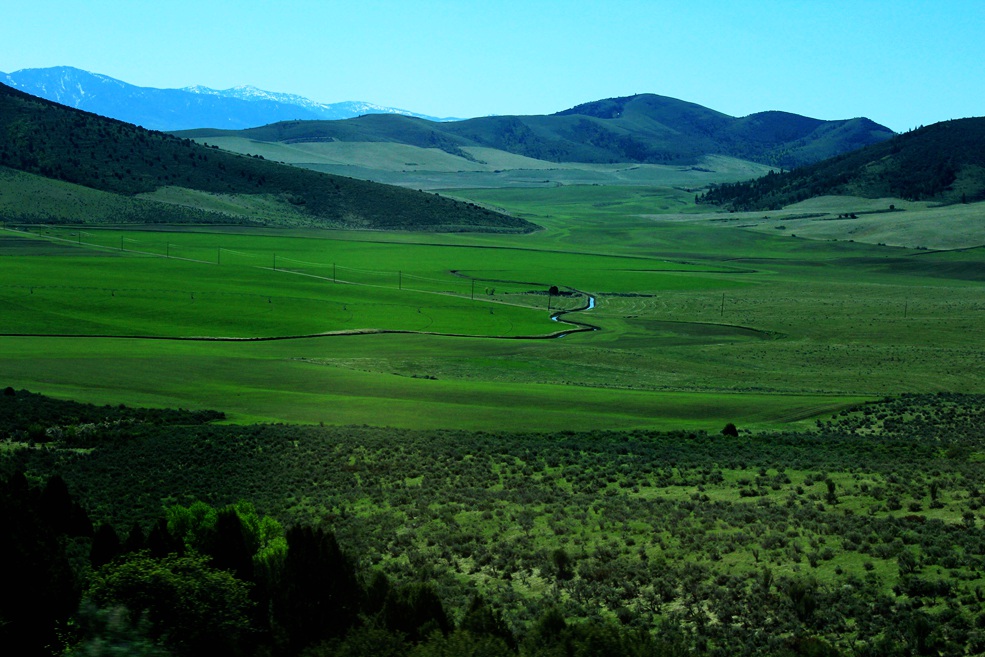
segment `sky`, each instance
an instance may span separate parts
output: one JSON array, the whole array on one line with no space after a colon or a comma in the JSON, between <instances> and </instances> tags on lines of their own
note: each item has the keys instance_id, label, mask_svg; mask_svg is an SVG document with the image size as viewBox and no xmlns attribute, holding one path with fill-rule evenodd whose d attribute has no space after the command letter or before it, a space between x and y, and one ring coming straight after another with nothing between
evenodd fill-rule
<instances>
[{"instance_id":1,"label":"sky","mask_svg":"<svg viewBox=\"0 0 985 657\"><path fill-rule=\"evenodd\" d=\"M985 115L985 0L610 0L606 2L582 0L401 0L165 0L36 0L6 3L0 14L5 33L0 43L0 72L68 65L145 87L172 88L199 85L220 89L244 85L305 96L320 102L365 101L439 117L553 113L592 100L647 92L677 98L735 116L777 109L826 120L865 116L898 132L952 118Z\"/></svg>"}]
</instances>

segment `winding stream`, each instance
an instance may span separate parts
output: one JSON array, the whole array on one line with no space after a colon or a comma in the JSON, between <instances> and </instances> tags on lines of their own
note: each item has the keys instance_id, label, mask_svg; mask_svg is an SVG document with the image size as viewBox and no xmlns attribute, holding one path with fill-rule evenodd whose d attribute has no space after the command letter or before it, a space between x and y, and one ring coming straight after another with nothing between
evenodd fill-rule
<instances>
[{"instance_id":1,"label":"winding stream","mask_svg":"<svg viewBox=\"0 0 985 657\"><path fill-rule=\"evenodd\" d=\"M562 338L572 333L590 331L596 331L601 329L598 326L566 319L562 319L563 316L574 313L584 312L594 309L596 300L594 296L590 295L586 295L589 301L585 307L569 310L557 311L550 316L551 321L569 324L578 328L552 335L553 338Z\"/></svg>"},{"instance_id":2,"label":"winding stream","mask_svg":"<svg viewBox=\"0 0 985 657\"><path fill-rule=\"evenodd\" d=\"M564 314L576 312L581 312L593 309L595 306L595 297L588 295L588 305L584 308L576 309L568 311L559 311L552 314L550 319L553 321L559 321L559 317Z\"/></svg>"}]
</instances>

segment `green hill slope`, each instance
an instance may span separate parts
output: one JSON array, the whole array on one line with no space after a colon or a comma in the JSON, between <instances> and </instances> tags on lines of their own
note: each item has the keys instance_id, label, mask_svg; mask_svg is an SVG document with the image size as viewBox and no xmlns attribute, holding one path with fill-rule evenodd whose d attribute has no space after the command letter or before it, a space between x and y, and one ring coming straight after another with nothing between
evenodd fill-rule
<instances>
[{"instance_id":1,"label":"green hill slope","mask_svg":"<svg viewBox=\"0 0 985 657\"><path fill-rule=\"evenodd\" d=\"M781 112L765 112L738 119L695 104L650 94L590 102L550 116L498 116L439 123L402 116L372 115L339 121L291 121L240 131L201 130L180 132L179 136L203 139L220 136L237 136L258 141L292 143L336 141L351 142L393 142L425 148L436 148L464 157L469 147L494 148L518 155L553 162L683 164L695 164L706 155L724 155L770 165L790 167L816 161L891 137L892 131L867 119L824 121Z\"/></svg>"},{"instance_id":2,"label":"green hill slope","mask_svg":"<svg viewBox=\"0 0 985 657\"><path fill-rule=\"evenodd\" d=\"M703 196L704 202L722 205L734 210L776 209L810 198L827 195L852 195L870 198L895 197L909 200L951 203L985 200L985 118L969 118L938 123L896 137L890 140L784 173L773 173L753 181L719 185Z\"/></svg>"},{"instance_id":3,"label":"green hill slope","mask_svg":"<svg viewBox=\"0 0 985 657\"><path fill-rule=\"evenodd\" d=\"M0 85L0 167L131 198L166 188L178 188L225 196L260 197L308 225L382 229L530 231L536 227L526 221L435 195L291 167L201 146L194 142L51 103ZM177 195L184 199L181 206L159 213L159 221L237 221L235 211L221 213L211 210L195 211L194 194ZM258 223L255 217L238 217L247 223ZM10 218L17 219L17 212L7 207Z\"/></svg>"}]
</instances>

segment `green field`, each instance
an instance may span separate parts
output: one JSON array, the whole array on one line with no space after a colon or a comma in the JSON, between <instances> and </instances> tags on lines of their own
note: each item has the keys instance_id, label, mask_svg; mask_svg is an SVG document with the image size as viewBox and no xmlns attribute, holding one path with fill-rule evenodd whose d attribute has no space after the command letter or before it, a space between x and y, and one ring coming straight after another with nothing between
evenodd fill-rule
<instances>
[{"instance_id":1,"label":"green field","mask_svg":"<svg viewBox=\"0 0 985 657\"><path fill-rule=\"evenodd\" d=\"M793 426L858 401L906 392L981 391L985 373L976 338L985 306L980 287L985 271L981 250L938 252L835 239L803 239L765 223L808 221L794 217L849 207L804 207L754 223L750 217L707 213L688 193L669 188L572 186L549 189L458 190L455 196L513 212L545 227L532 235L422 234L189 227L181 230L9 226L0 239L0 334L0 368L9 384L83 401L225 409L233 419L432 428L517 429L720 427L729 420L746 429ZM900 232L925 217L967 225L975 205L948 210L898 203L906 212L859 216L893 219ZM599 329L546 339L580 327L550 320L557 310L573 311L565 318Z\"/></svg>"},{"instance_id":2,"label":"green field","mask_svg":"<svg viewBox=\"0 0 985 657\"><path fill-rule=\"evenodd\" d=\"M710 212L673 186L573 186L455 190L448 195L522 216L543 228L532 234L427 233L195 226L6 225L0 233L0 456L0 471L40 482L57 473L95 520L142 534L178 505L249 503L286 527L328 526L368 583L386 575L394 595L425 582L460 628L447 639L477 640L462 629L478 595L488 602L522 646L488 654L542 655L533 648L553 613L573 632L599 632L648 645L664 638L677 648L648 654L978 654L985 645L982 622L984 360L980 351L985 257L974 226L980 206L933 207L890 199L820 199L773 214ZM912 243L933 224L951 226L944 251ZM435 633L393 640L422 650L447 640ZM84 567L94 538L70 542ZM647 654L601 646L585 638L593 654ZM863 236L861 221L880 230ZM188 197L172 189L171 204Z\"/></svg>"},{"instance_id":3,"label":"green field","mask_svg":"<svg viewBox=\"0 0 985 657\"><path fill-rule=\"evenodd\" d=\"M548 188L563 185L644 185L701 187L712 183L729 182L766 175L770 168L764 165L721 155L704 156L697 165L668 165L625 163L607 164L552 162L527 157L492 148L464 147L462 157L437 148L424 148L391 142L351 142L335 141L291 143L258 141L235 136L213 136L196 141L234 152L261 156L267 159L325 172L399 185L416 189L441 190L467 188Z\"/></svg>"},{"instance_id":4,"label":"green field","mask_svg":"<svg viewBox=\"0 0 985 657\"><path fill-rule=\"evenodd\" d=\"M967 204L943 206L926 202L901 201L897 199L864 199L856 197L819 197L790 206L782 213L791 216L813 214L817 216L795 219L770 218L759 221L759 229L774 230L782 223L784 230L814 239L851 240L875 244L942 250L958 249L985 245L985 214L980 204ZM898 212L886 212L891 204Z\"/></svg>"}]
</instances>

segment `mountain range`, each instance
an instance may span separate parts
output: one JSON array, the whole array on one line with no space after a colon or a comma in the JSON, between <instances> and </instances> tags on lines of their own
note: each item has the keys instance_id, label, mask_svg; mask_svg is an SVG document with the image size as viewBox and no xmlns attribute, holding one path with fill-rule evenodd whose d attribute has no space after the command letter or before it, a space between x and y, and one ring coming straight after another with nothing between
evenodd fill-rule
<instances>
[{"instance_id":1,"label":"mountain range","mask_svg":"<svg viewBox=\"0 0 985 657\"><path fill-rule=\"evenodd\" d=\"M0 166L133 198L167 187L217 194L264 195L321 225L450 229L531 230L529 225L471 206L371 185L367 182L279 166L258 156L246 157L193 143L220 137L242 137L219 142L245 145L347 142L357 148L383 143L447 153L475 162L492 149L549 163L638 163L694 166L714 154L789 170L755 180L713 186L700 200L734 209L774 209L817 195L836 194L957 202L985 200L985 117L944 122L899 135L865 117L830 122L774 110L737 118L691 103L651 93L589 102L550 115L489 117L443 121L388 112L334 120L295 118L237 130L206 128L173 132L175 136L138 129L132 116L101 117L96 114L142 113L178 124L202 124L203 116L225 116L225 124L263 122L278 112L326 112L328 107L301 97L242 87L221 91L196 86L178 90L146 89L65 66L0 75L0 80L19 78L21 86L43 91L54 103L0 85ZM386 199L378 207L361 199ZM66 104L93 111L71 110Z\"/></svg>"},{"instance_id":2,"label":"mountain range","mask_svg":"<svg viewBox=\"0 0 985 657\"><path fill-rule=\"evenodd\" d=\"M461 120L440 119L361 102L322 104L297 95L270 92L246 86L219 91L198 85L175 90L138 87L113 78L68 67L26 69L0 76L0 82L48 100L155 130L175 132L190 129L207 129L181 135L202 138L229 133L215 130L242 130L241 135L254 140L296 143L326 141L401 143L422 148L436 148L468 159L467 147L486 147L549 162L696 164L706 155L724 155L772 166L790 168L814 162L887 139L895 133L867 118L826 121L780 111L761 112L738 118L689 102L650 93L590 102L550 115L520 116L493 116Z\"/></svg>"},{"instance_id":3,"label":"mountain range","mask_svg":"<svg viewBox=\"0 0 985 657\"><path fill-rule=\"evenodd\" d=\"M537 228L526 221L438 195L302 169L203 146L189 140L57 104L0 84L0 216L6 221L37 223L235 223L413 230L527 232Z\"/></svg>"},{"instance_id":4,"label":"mountain range","mask_svg":"<svg viewBox=\"0 0 985 657\"><path fill-rule=\"evenodd\" d=\"M289 121L233 132L207 129L179 132L181 136L198 139L237 136L253 141L291 143L318 142L391 142L423 148L434 148L469 159L468 148L483 147L550 162L680 164L696 164L707 155L723 155L777 167L790 168L814 162L891 138L895 132L866 118L827 121L772 110L737 118L695 104L652 93L586 103L551 115L517 116L492 116L440 123L413 117L377 114L336 121Z\"/></svg>"},{"instance_id":5,"label":"mountain range","mask_svg":"<svg viewBox=\"0 0 985 657\"><path fill-rule=\"evenodd\" d=\"M65 66L46 68L24 69L8 74L0 72L0 82L30 94L65 105L138 125L148 129L166 131L206 127L240 129L286 120L335 120L377 113L413 116L438 121L444 120L399 109L357 101L324 104L296 95L264 91L248 85L219 90L194 85L181 89L162 89L136 86L107 76Z\"/></svg>"}]
</instances>

